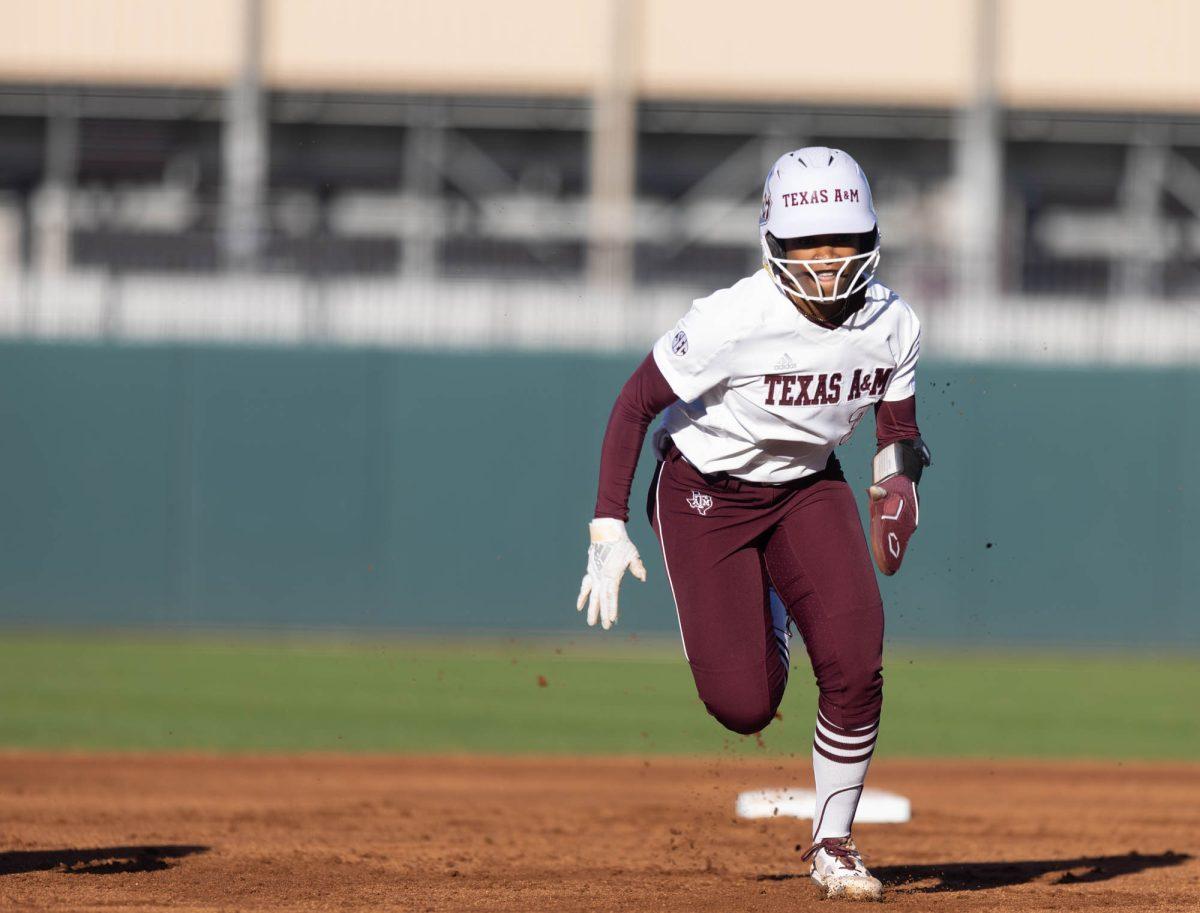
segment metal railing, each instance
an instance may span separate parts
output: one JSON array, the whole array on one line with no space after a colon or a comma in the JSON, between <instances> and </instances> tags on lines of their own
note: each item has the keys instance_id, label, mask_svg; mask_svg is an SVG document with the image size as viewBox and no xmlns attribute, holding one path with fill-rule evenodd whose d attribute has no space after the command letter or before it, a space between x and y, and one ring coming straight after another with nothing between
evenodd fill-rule
<instances>
[{"instance_id":1,"label":"metal railing","mask_svg":"<svg viewBox=\"0 0 1200 913\"><path fill-rule=\"evenodd\" d=\"M643 350L676 322L693 300L754 270L752 252L746 252L743 265L735 256L721 269L697 269L695 281L645 279L626 292L589 287L581 276L565 272L552 280L532 269L490 275L485 271L413 279L392 271L307 273L290 269L266 269L250 274L194 270L115 270L78 268L54 276L23 269L0 277L0 334L10 338L128 342L179 341L295 345L332 345L419 348L609 351ZM990 298L976 297L954 281L960 264L897 259L886 261L879 277L905 297L923 319L925 355L950 359L1088 364L1200 364L1200 297L1105 296L1062 292L1005 292Z\"/></svg>"}]
</instances>

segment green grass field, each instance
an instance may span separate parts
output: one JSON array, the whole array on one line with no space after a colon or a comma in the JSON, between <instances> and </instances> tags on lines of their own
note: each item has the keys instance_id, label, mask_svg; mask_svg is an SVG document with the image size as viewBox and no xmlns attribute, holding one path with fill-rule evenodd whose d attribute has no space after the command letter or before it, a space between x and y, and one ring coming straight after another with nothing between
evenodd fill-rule
<instances>
[{"instance_id":1,"label":"green grass field","mask_svg":"<svg viewBox=\"0 0 1200 913\"><path fill-rule=\"evenodd\" d=\"M596 636L525 642L267 640L214 635L151 639L112 635L74 638L8 633L0 647L0 747L97 750L319 751L565 753L804 753L809 751L815 690L802 652L798 657L781 716L758 740L729 734L707 716L694 693L688 669L676 645ZM1194 708L1200 689L1200 658L1185 655L1003 653L892 651L888 657L880 756L1073 757L1200 760L1200 716Z\"/></svg>"}]
</instances>

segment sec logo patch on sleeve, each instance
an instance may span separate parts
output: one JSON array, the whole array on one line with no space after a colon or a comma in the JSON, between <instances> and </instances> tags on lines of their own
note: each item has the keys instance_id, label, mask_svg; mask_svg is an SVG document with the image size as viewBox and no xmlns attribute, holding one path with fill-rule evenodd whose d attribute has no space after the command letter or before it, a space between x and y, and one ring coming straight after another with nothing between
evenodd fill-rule
<instances>
[{"instance_id":1,"label":"sec logo patch on sleeve","mask_svg":"<svg viewBox=\"0 0 1200 913\"><path fill-rule=\"evenodd\" d=\"M671 349L674 355L679 356L685 355L688 351L688 339L686 334L683 330L679 330L674 334L671 344Z\"/></svg>"}]
</instances>

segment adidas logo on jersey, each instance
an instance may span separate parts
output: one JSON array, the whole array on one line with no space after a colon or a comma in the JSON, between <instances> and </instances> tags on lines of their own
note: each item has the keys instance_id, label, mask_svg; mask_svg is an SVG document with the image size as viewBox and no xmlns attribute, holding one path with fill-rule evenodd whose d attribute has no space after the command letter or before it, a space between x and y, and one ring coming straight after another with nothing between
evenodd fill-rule
<instances>
[{"instance_id":1,"label":"adidas logo on jersey","mask_svg":"<svg viewBox=\"0 0 1200 913\"><path fill-rule=\"evenodd\" d=\"M781 359L774 365L774 370L780 372L794 370L797 366L796 364L789 354L785 352Z\"/></svg>"}]
</instances>

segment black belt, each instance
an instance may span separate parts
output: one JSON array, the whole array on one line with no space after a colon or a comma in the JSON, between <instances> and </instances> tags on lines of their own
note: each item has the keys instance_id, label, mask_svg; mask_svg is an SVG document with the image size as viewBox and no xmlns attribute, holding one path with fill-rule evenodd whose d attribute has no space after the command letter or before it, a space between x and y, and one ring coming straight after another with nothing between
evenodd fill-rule
<instances>
[{"instance_id":1,"label":"black belt","mask_svg":"<svg viewBox=\"0 0 1200 913\"><path fill-rule=\"evenodd\" d=\"M798 479L775 483L754 481L741 478L724 471L709 473L701 472L679 449L669 437L669 443L664 456L667 461L676 455L707 482L714 483L735 482L742 486L758 488L806 488L818 481L827 480L845 481L840 463L835 453L831 452L824 469Z\"/></svg>"}]
</instances>

